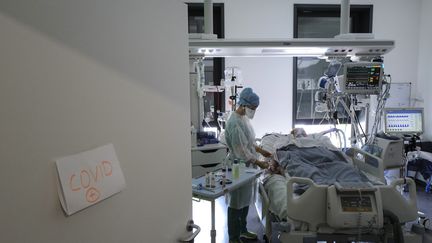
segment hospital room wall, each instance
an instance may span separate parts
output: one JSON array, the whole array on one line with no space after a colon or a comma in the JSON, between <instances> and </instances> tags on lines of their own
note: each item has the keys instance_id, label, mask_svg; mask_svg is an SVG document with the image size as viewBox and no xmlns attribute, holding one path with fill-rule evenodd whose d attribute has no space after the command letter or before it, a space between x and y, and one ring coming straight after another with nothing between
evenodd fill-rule
<instances>
[{"instance_id":1,"label":"hospital room wall","mask_svg":"<svg viewBox=\"0 0 432 243\"><path fill-rule=\"evenodd\" d=\"M39 242L43 243L74 242L173 242L184 233L187 221L191 216L191 190L189 98L187 37L187 7L179 1L91 0L42 0L36 1L14 0L2 0L0 7L0 242ZM54 159L93 148L109 143L113 143L125 176L127 188L117 195L69 217L62 212L57 193L57 180Z\"/></svg>"},{"instance_id":2,"label":"hospital room wall","mask_svg":"<svg viewBox=\"0 0 432 243\"><path fill-rule=\"evenodd\" d=\"M432 1L428 0L422 0L421 11L420 33L419 52L419 58L418 81L417 89L418 99L418 106L423 106L425 110L425 129L424 140L431 141L432 137L432 131L430 125L432 121L432 75L431 66L432 49L431 45L432 41L432 31L431 27L432 19Z\"/></svg>"},{"instance_id":3,"label":"hospital room wall","mask_svg":"<svg viewBox=\"0 0 432 243\"><path fill-rule=\"evenodd\" d=\"M261 97L261 104L253 121L257 137L261 136L267 132L289 132L292 126L292 100L293 93L292 58L226 58L226 66L239 66L243 73L245 86L252 86ZM403 0L352 0L351 4L373 4L373 32L376 38L396 40L396 47L392 52L385 56L386 72L392 75L394 82L412 82L414 87L417 80L417 72L407 71L406 66L416 67L418 63L418 51L416 47L419 37L419 22L420 0L407 1ZM323 1L309 0L274 0L263 2L259 0L238 0L234 1L214 1L225 3L225 38L293 38L293 4L340 4L340 0L327 0Z\"/></svg>"}]
</instances>

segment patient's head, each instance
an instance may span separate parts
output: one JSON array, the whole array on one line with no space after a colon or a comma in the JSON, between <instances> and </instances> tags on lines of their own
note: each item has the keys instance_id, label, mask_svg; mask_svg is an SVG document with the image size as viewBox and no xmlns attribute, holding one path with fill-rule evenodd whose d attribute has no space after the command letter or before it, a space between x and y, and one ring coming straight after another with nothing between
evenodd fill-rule
<instances>
[{"instance_id":1,"label":"patient's head","mask_svg":"<svg viewBox=\"0 0 432 243\"><path fill-rule=\"evenodd\" d=\"M307 135L304 129L302 128L294 128L291 132L292 135L297 138L300 137L306 137Z\"/></svg>"}]
</instances>

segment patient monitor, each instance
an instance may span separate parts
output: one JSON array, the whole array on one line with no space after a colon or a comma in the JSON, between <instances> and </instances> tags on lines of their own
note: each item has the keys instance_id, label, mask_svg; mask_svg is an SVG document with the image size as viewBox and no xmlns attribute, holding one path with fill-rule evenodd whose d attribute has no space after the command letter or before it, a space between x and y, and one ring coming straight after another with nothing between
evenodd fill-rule
<instances>
[{"instance_id":1,"label":"patient monitor","mask_svg":"<svg viewBox=\"0 0 432 243\"><path fill-rule=\"evenodd\" d=\"M358 63L344 63L344 77L341 81L341 91L345 93L352 94L379 94L381 90L383 75L383 70L382 63L374 62L362 62Z\"/></svg>"}]
</instances>

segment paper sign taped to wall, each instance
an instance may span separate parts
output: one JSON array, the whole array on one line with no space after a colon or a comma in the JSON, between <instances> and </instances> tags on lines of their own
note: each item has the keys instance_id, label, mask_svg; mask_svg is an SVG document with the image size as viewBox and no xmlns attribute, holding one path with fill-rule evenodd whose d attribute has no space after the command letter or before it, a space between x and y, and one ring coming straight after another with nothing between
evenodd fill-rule
<instances>
[{"instance_id":1,"label":"paper sign taped to wall","mask_svg":"<svg viewBox=\"0 0 432 243\"><path fill-rule=\"evenodd\" d=\"M57 171L59 178L59 184L58 191L61 205L68 216L74 213L99 202L123 190L126 186L124 177L112 143L101 147L74 155L64 157L56 160Z\"/></svg>"}]
</instances>

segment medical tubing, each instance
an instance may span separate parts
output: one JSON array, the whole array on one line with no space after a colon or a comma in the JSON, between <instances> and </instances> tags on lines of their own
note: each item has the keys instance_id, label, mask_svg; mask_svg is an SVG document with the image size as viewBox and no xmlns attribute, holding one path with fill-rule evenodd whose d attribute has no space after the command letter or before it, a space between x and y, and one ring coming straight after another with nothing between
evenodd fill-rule
<instances>
[{"instance_id":1,"label":"medical tubing","mask_svg":"<svg viewBox=\"0 0 432 243\"><path fill-rule=\"evenodd\" d=\"M351 119L351 124L353 120L352 117L351 109L349 108L348 107L345 102L346 101L342 100L341 103L347 113L350 117ZM354 133L356 133L355 126L354 128ZM356 134L354 134L356 139L357 139L357 138Z\"/></svg>"},{"instance_id":2,"label":"medical tubing","mask_svg":"<svg viewBox=\"0 0 432 243\"><path fill-rule=\"evenodd\" d=\"M374 121L370 136L369 142L372 142L374 139L374 137L379 125L379 120L381 119L380 114L380 110L382 102L382 95L380 94L381 95L377 97L378 100L376 108L375 113Z\"/></svg>"},{"instance_id":3,"label":"medical tubing","mask_svg":"<svg viewBox=\"0 0 432 243\"><path fill-rule=\"evenodd\" d=\"M328 115L328 112L326 112L321 120L319 124L320 126L322 124L324 120L327 120L329 123L329 119L330 119Z\"/></svg>"},{"instance_id":4,"label":"medical tubing","mask_svg":"<svg viewBox=\"0 0 432 243\"><path fill-rule=\"evenodd\" d=\"M357 125L357 122L355 117L355 113L352 103L350 107L351 113L350 111L350 116L352 120L353 122L354 120L354 127L356 142L359 141L361 145L363 145L363 141L361 137L359 129Z\"/></svg>"},{"instance_id":5,"label":"medical tubing","mask_svg":"<svg viewBox=\"0 0 432 243\"><path fill-rule=\"evenodd\" d=\"M344 144L344 148L346 148L346 138L345 134L342 130L335 127L336 128L332 128L321 133L323 135L324 135L328 133L334 132L339 136L340 142L341 148L342 146L341 141L339 133L341 133L343 138Z\"/></svg>"},{"instance_id":6,"label":"medical tubing","mask_svg":"<svg viewBox=\"0 0 432 243\"><path fill-rule=\"evenodd\" d=\"M393 228L394 242L397 243L404 243L404 238L403 233L400 222L397 216L392 212L388 210L383 210L383 214L384 216L389 218L392 223Z\"/></svg>"},{"instance_id":7,"label":"medical tubing","mask_svg":"<svg viewBox=\"0 0 432 243\"><path fill-rule=\"evenodd\" d=\"M385 85L386 86L384 92L378 97L378 101L374 122L368 142L368 145L372 143L379 128L381 124L381 119L387 98L386 98L389 93L391 85L391 76L389 75L384 75L383 81L386 82ZM389 82L387 82L387 77L389 77Z\"/></svg>"},{"instance_id":8,"label":"medical tubing","mask_svg":"<svg viewBox=\"0 0 432 243\"><path fill-rule=\"evenodd\" d=\"M352 116L354 120L356 132L356 137L360 142L362 146L364 145L362 137L360 132L359 127L360 122L357 117L353 106L352 107ZM367 141L367 137L365 140Z\"/></svg>"},{"instance_id":9,"label":"medical tubing","mask_svg":"<svg viewBox=\"0 0 432 243\"><path fill-rule=\"evenodd\" d=\"M323 116L323 117L319 123L318 125L321 125L323 121L324 121L327 114L326 112Z\"/></svg>"},{"instance_id":10,"label":"medical tubing","mask_svg":"<svg viewBox=\"0 0 432 243\"><path fill-rule=\"evenodd\" d=\"M339 131L343 132L340 129L336 128L336 126L332 128L331 128L320 133L322 135L324 135L330 133L335 132L337 137L339 137L340 141L340 147L342 147L342 143L341 145L342 142L340 138L340 136L338 132Z\"/></svg>"},{"instance_id":11,"label":"medical tubing","mask_svg":"<svg viewBox=\"0 0 432 243\"><path fill-rule=\"evenodd\" d=\"M361 124L359 119L358 118L356 114L355 116L357 120L357 124L358 123L363 135L365 137L365 141L367 144L368 139L364 130Z\"/></svg>"},{"instance_id":12,"label":"medical tubing","mask_svg":"<svg viewBox=\"0 0 432 243\"><path fill-rule=\"evenodd\" d=\"M354 111L354 115L356 124L358 124L363 135L365 139L365 143L367 143L368 139L365 132L364 131L359 119L356 113Z\"/></svg>"},{"instance_id":13,"label":"medical tubing","mask_svg":"<svg viewBox=\"0 0 432 243\"><path fill-rule=\"evenodd\" d=\"M349 115L351 119L352 122L353 120L355 124L355 120L356 121L352 111L346 104L345 101L341 100L343 101L340 101L340 102ZM356 141L359 140L363 143L361 139L361 137L360 136L360 140L358 134L361 132L358 131L358 127L354 124L354 136Z\"/></svg>"},{"instance_id":14,"label":"medical tubing","mask_svg":"<svg viewBox=\"0 0 432 243\"><path fill-rule=\"evenodd\" d=\"M341 133L343 138L344 144L344 149L348 148L347 147L346 142L346 138L345 134L341 129L337 129L338 134Z\"/></svg>"},{"instance_id":15,"label":"medical tubing","mask_svg":"<svg viewBox=\"0 0 432 243\"><path fill-rule=\"evenodd\" d=\"M361 134L363 134L363 136L365 139L365 143L367 143L368 139L364 131L360 122L360 121L354 111L354 114L355 122L358 126L357 128L359 134L360 134L360 132L361 130ZM359 131L358 129L360 128L360 129Z\"/></svg>"},{"instance_id":16,"label":"medical tubing","mask_svg":"<svg viewBox=\"0 0 432 243\"><path fill-rule=\"evenodd\" d=\"M339 143L340 149L344 149L342 147L342 139L339 133L340 132L336 132L336 135L339 140Z\"/></svg>"}]
</instances>

